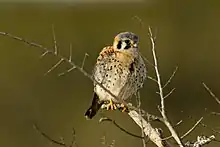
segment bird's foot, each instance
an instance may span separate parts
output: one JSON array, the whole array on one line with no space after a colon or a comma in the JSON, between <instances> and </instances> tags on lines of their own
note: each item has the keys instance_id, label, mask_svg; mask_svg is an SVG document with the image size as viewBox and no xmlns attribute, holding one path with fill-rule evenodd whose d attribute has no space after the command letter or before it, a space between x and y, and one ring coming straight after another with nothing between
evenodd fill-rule
<instances>
[{"instance_id":1,"label":"bird's foot","mask_svg":"<svg viewBox=\"0 0 220 147\"><path fill-rule=\"evenodd\" d=\"M122 103L118 106L118 109L122 112L129 112L128 107Z\"/></svg>"},{"instance_id":2,"label":"bird's foot","mask_svg":"<svg viewBox=\"0 0 220 147\"><path fill-rule=\"evenodd\" d=\"M109 110L116 110L117 108L116 104L111 100L113 99L110 99L108 104L106 104L106 109Z\"/></svg>"}]
</instances>

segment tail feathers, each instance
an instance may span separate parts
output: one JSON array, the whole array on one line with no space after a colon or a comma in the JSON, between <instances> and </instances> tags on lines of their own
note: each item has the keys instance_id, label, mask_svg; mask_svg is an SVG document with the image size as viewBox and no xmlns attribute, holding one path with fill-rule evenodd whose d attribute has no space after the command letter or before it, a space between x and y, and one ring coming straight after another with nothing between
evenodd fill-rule
<instances>
[{"instance_id":1,"label":"tail feathers","mask_svg":"<svg viewBox=\"0 0 220 147\"><path fill-rule=\"evenodd\" d=\"M88 110L86 111L85 116L87 119L92 119L96 114L101 107L102 106L102 102L100 102L100 101L97 94L95 92L94 94L92 104Z\"/></svg>"}]
</instances>

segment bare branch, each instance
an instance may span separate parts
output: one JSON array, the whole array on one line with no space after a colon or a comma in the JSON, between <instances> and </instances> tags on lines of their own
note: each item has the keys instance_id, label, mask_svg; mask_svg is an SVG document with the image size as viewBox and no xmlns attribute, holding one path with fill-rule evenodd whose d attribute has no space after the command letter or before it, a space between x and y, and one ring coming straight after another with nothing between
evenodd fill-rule
<instances>
[{"instance_id":1,"label":"bare branch","mask_svg":"<svg viewBox=\"0 0 220 147\"><path fill-rule=\"evenodd\" d=\"M167 140L173 138L172 134L171 136L166 137L161 140Z\"/></svg>"},{"instance_id":2,"label":"bare branch","mask_svg":"<svg viewBox=\"0 0 220 147\"><path fill-rule=\"evenodd\" d=\"M37 125L38 124L34 124L33 126L36 131L38 132L44 137L52 143L62 146L67 147L74 147L72 146L78 147L77 143L76 142L76 135L75 130L73 127L72 134L72 139L70 145L67 145L65 142L63 137L60 137L60 141L57 141L53 139L45 133L42 131L40 129Z\"/></svg>"},{"instance_id":3,"label":"bare branch","mask_svg":"<svg viewBox=\"0 0 220 147\"><path fill-rule=\"evenodd\" d=\"M138 21L143 29L145 27L143 22L140 17L139 17L136 15L131 18L134 19L138 20Z\"/></svg>"},{"instance_id":4,"label":"bare branch","mask_svg":"<svg viewBox=\"0 0 220 147\"><path fill-rule=\"evenodd\" d=\"M203 119L203 117L201 117L193 126L192 128L188 130L185 134L181 136L181 140L182 139L191 133L198 125Z\"/></svg>"},{"instance_id":5,"label":"bare branch","mask_svg":"<svg viewBox=\"0 0 220 147\"><path fill-rule=\"evenodd\" d=\"M115 140L111 140L113 141L107 146L110 147L115 147Z\"/></svg>"},{"instance_id":6,"label":"bare branch","mask_svg":"<svg viewBox=\"0 0 220 147\"><path fill-rule=\"evenodd\" d=\"M101 139L102 146L103 145L107 147L114 147L115 145L115 140L112 140L112 142L110 144L108 143L106 138L107 138L105 134L104 134L102 138Z\"/></svg>"},{"instance_id":7,"label":"bare branch","mask_svg":"<svg viewBox=\"0 0 220 147\"><path fill-rule=\"evenodd\" d=\"M73 67L63 72L58 74L58 76L62 76L70 72L75 69L77 68L74 66Z\"/></svg>"},{"instance_id":8,"label":"bare branch","mask_svg":"<svg viewBox=\"0 0 220 147\"><path fill-rule=\"evenodd\" d=\"M182 120L181 120L175 124L174 127L176 127L182 123L184 121ZM166 137L161 140L167 140L173 138L172 135L167 137Z\"/></svg>"},{"instance_id":9,"label":"bare branch","mask_svg":"<svg viewBox=\"0 0 220 147\"><path fill-rule=\"evenodd\" d=\"M182 124L183 120L181 120L175 124L175 127L181 124Z\"/></svg>"},{"instance_id":10,"label":"bare branch","mask_svg":"<svg viewBox=\"0 0 220 147\"><path fill-rule=\"evenodd\" d=\"M136 94L136 102L137 100L136 104L137 102L137 107L139 110L139 115L142 116L141 107L141 102L140 93L139 90ZM141 126L142 124L141 129L141 136L143 137L142 140L143 147L146 147L146 144L144 136L144 129L143 122L141 122Z\"/></svg>"},{"instance_id":11,"label":"bare branch","mask_svg":"<svg viewBox=\"0 0 220 147\"><path fill-rule=\"evenodd\" d=\"M45 51L40 57L41 58L43 58L48 52L49 51Z\"/></svg>"},{"instance_id":12,"label":"bare branch","mask_svg":"<svg viewBox=\"0 0 220 147\"><path fill-rule=\"evenodd\" d=\"M172 90L171 88L171 90L168 94L164 96L164 100L165 99L171 95L175 89L174 87Z\"/></svg>"},{"instance_id":13,"label":"bare branch","mask_svg":"<svg viewBox=\"0 0 220 147\"><path fill-rule=\"evenodd\" d=\"M179 146L182 147L183 147L183 145L180 139L180 138L169 121L166 115L165 108L164 97L162 85L159 72L157 58L155 48L155 42L152 32L152 31L150 27L148 28L150 40L151 41L152 51L154 61L154 65L157 78L157 82L159 90L159 93L161 101L161 106L160 111L161 109L161 114L164 120L164 123L167 127L171 133L171 134L176 141Z\"/></svg>"},{"instance_id":14,"label":"bare branch","mask_svg":"<svg viewBox=\"0 0 220 147\"><path fill-rule=\"evenodd\" d=\"M205 88L216 101L219 105L220 104L220 100L211 90L205 83L202 83Z\"/></svg>"},{"instance_id":15,"label":"bare branch","mask_svg":"<svg viewBox=\"0 0 220 147\"><path fill-rule=\"evenodd\" d=\"M66 147L69 147L64 143L60 142L53 139L43 132L42 132L36 124L33 125L34 129L36 129L40 134L51 142L56 144L59 145Z\"/></svg>"},{"instance_id":16,"label":"bare branch","mask_svg":"<svg viewBox=\"0 0 220 147\"><path fill-rule=\"evenodd\" d=\"M150 76L147 76L147 78L157 83L157 80L154 78Z\"/></svg>"},{"instance_id":17,"label":"bare branch","mask_svg":"<svg viewBox=\"0 0 220 147\"><path fill-rule=\"evenodd\" d=\"M71 67L71 68L66 71L62 72L63 73L58 74L58 76L62 76L70 72L75 69L77 68L74 66ZM72 62L72 45L70 42L70 46L69 50L70 48L69 54L69 58L68 62Z\"/></svg>"},{"instance_id":18,"label":"bare branch","mask_svg":"<svg viewBox=\"0 0 220 147\"><path fill-rule=\"evenodd\" d=\"M89 54L85 53L81 67L83 70L84 66L87 56L89 56Z\"/></svg>"},{"instance_id":19,"label":"bare branch","mask_svg":"<svg viewBox=\"0 0 220 147\"><path fill-rule=\"evenodd\" d=\"M178 69L178 66L177 66L168 80L164 85L162 88L164 89L171 81L175 75Z\"/></svg>"},{"instance_id":20,"label":"bare branch","mask_svg":"<svg viewBox=\"0 0 220 147\"><path fill-rule=\"evenodd\" d=\"M54 52L56 56L58 53L57 43L56 38L54 25L52 25L52 32L54 44Z\"/></svg>"},{"instance_id":21,"label":"bare branch","mask_svg":"<svg viewBox=\"0 0 220 147\"><path fill-rule=\"evenodd\" d=\"M76 142L76 132L74 128L72 130L72 140L69 147L74 147L72 146L78 147L78 146Z\"/></svg>"},{"instance_id":22,"label":"bare branch","mask_svg":"<svg viewBox=\"0 0 220 147\"><path fill-rule=\"evenodd\" d=\"M100 124L101 123L107 121L112 123L118 128L122 131L129 135L130 135L137 138L143 139L144 137L137 135L134 134L128 131L122 127L118 124L117 125L116 121L108 117L103 117L99 119Z\"/></svg>"},{"instance_id":23,"label":"bare branch","mask_svg":"<svg viewBox=\"0 0 220 147\"><path fill-rule=\"evenodd\" d=\"M64 138L61 136L60 138L60 142L64 144L65 144Z\"/></svg>"},{"instance_id":24,"label":"bare branch","mask_svg":"<svg viewBox=\"0 0 220 147\"><path fill-rule=\"evenodd\" d=\"M69 62L72 62L72 44L70 42L70 46L69 50L70 48L69 57Z\"/></svg>"},{"instance_id":25,"label":"bare branch","mask_svg":"<svg viewBox=\"0 0 220 147\"><path fill-rule=\"evenodd\" d=\"M101 142L104 146L105 145L107 144L106 139L106 135L104 134L102 138L101 136Z\"/></svg>"},{"instance_id":26,"label":"bare branch","mask_svg":"<svg viewBox=\"0 0 220 147\"><path fill-rule=\"evenodd\" d=\"M64 61L64 59L60 59L57 63L48 70L44 75L45 76L53 70Z\"/></svg>"},{"instance_id":27,"label":"bare branch","mask_svg":"<svg viewBox=\"0 0 220 147\"><path fill-rule=\"evenodd\" d=\"M211 112L211 114L220 116L220 113L216 112Z\"/></svg>"},{"instance_id":28,"label":"bare branch","mask_svg":"<svg viewBox=\"0 0 220 147\"><path fill-rule=\"evenodd\" d=\"M195 143L188 142L184 145L187 147L200 147L209 143L215 140L215 136L213 135L212 135L208 137L206 136L199 136L197 137L197 141L193 142Z\"/></svg>"},{"instance_id":29,"label":"bare branch","mask_svg":"<svg viewBox=\"0 0 220 147\"><path fill-rule=\"evenodd\" d=\"M162 140L160 132L158 132L156 128L155 130L148 121L144 119L143 118L139 113L134 110L133 110L128 113L129 115L141 129L143 125L143 127L145 135L149 137L151 141L155 143L158 147L164 147L168 146L166 142Z\"/></svg>"}]
</instances>

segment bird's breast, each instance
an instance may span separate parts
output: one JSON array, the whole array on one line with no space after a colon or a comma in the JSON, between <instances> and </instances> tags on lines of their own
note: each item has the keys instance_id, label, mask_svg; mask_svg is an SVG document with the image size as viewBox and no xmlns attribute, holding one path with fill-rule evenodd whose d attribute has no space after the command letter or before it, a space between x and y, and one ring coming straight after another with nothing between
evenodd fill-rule
<instances>
[{"instance_id":1,"label":"bird's breast","mask_svg":"<svg viewBox=\"0 0 220 147\"><path fill-rule=\"evenodd\" d=\"M112 57L105 60L101 61L97 64L96 65L94 74L94 78L100 83L107 89L115 96L117 97L124 86L128 78L129 72L129 64L126 62L117 58ZM95 84L94 87L95 92L98 94L101 100L107 100L112 99L114 100L115 98L110 95L108 91L107 93L100 85Z\"/></svg>"}]
</instances>

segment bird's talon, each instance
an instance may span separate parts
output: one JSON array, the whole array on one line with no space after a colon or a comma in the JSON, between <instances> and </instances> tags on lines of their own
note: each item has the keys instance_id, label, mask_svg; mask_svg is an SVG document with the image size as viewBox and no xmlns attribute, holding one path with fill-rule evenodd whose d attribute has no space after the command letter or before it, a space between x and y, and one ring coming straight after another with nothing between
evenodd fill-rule
<instances>
[{"instance_id":1,"label":"bird's talon","mask_svg":"<svg viewBox=\"0 0 220 147\"><path fill-rule=\"evenodd\" d=\"M107 103L107 108L105 109L109 110L113 110L117 109L116 105L115 105L111 99L110 98L108 105Z\"/></svg>"},{"instance_id":2,"label":"bird's talon","mask_svg":"<svg viewBox=\"0 0 220 147\"><path fill-rule=\"evenodd\" d=\"M119 108L120 111L121 109L121 112L128 112L128 107L126 106L122 103Z\"/></svg>"},{"instance_id":3,"label":"bird's talon","mask_svg":"<svg viewBox=\"0 0 220 147\"><path fill-rule=\"evenodd\" d=\"M122 110L122 112L125 112L127 109L125 106Z\"/></svg>"}]
</instances>

